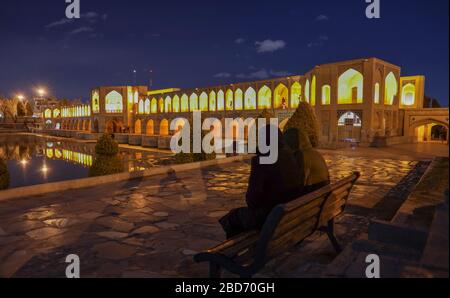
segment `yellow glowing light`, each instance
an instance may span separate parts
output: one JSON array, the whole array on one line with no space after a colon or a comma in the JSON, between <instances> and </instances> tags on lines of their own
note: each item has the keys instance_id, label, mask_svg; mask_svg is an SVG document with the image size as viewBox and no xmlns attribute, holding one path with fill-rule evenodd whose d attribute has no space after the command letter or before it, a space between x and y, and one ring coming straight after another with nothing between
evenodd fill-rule
<instances>
[{"instance_id":1,"label":"yellow glowing light","mask_svg":"<svg viewBox=\"0 0 450 298\"><path fill-rule=\"evenodd\" d=\"M193 111L197 111L199 109L198 104L198 97L196 93L193 93L190 97L190 101L189 99L190 105L190 109L191 113Z\"/></svg>"},{"instance_id":2,"label":"yellow glowing light","mask_svg":"<svg viewBox=\"0 0 450 298\"><path fill-rule=\"evenodd\" d=\"M200 106L200 110L204 112L208 111L208 97L207 93L203 92L202 93L200 96L200 100L199 104Z\"/></svg>"},{"instance_id":3,"label":"yellow glowing light","mask_svg":"<svg viewBox=\"0 0 450 298\"><path fill-rule=\"evenodd\" d=\"M178 113L180 112L180 99L178 95L176 95L173 97L173 101L172 108L173 112Z\"/></svg>"},{"instance_id":4,"label":"yellow glowing light","mask_svg":"<svg viewBox=\"0 0 450 298\"><path fill-rule=\"evenodd\" d=\"M394 103L395 96L397 95L398 91L398 87L397 80L395 76L391 71L387 76L385 80L385 104L388 105L393 105Z\"/></svg>"},{"instance_id":5,"label":"yellow glowing light","mask_svg":"<svg viewBox=\"0 0 450 298\"><path fill-rule=\"evenodd\" d=\"M288 104L288 100L289 94L288 88L283 84L279 84L276 88L274 94L274 108L279 109L283 108L287 108Z\"/></svg>"},{"instance_id":6,"label":"yellow glowing light","mask_svg":"<svg viewBox=\"0 0 450 298\"><path fill-rule=\"evenodd\" d=\"M17 95L17 98L21 101L23 101L25 98L25 96L21 94Z\"/></svg>"},{"instance_id":7,"label":"yellow glowing light","mask_svg":"<svg viewBox=\"0 0 450 298\"><path fill-rule=\"evenodd\" d=\"M322 105L330 105L331 99L331 87L328 85L324 85L322 88Z\"/></svg>"},{"instance_id":8,"label":"yellow glowing light","mask_svg":"<svg viewBox=\"0 0 450 298\"><path fill-rule=\"evenodd\" d=\"M92 109L93 113L99 113L100 111L99 96L99 92L96 90L92 92Z\"/></svg>"},{"instance_id":9,"label":"yellow glowing light","mask_svg":"<svg viewBox=\"0 0 450 298\"><path fill-rule=\"evenodd\" d=\"M29 161L24 159L20 161L20 164L24 167L28 165Z\"/></svg>"},{"instance_id":10,"label":"yellow glowing light","mask_svg":"<svg viewBox=\"0 0 450 298\"><path fill-rule=\"evenodd\" d=\"M312 106L315 106L316 102L316 78L314 75L312 80L311 87L311 102L310 102Z\"/></svg>"},{"instance_id":11,"label":"yellow glowing light","mask_svg":"<svg viewBox=\"0 0 450 298\"><path fill-rule=\"evenodd\" d=\"M340 76L338 82L338 104L346 104L363 103L363 83L364 79L361 73L353 69L349 69Z\"/></svg>"},{"instance_id":12,"label":"yellow glowing light","mask_svg":"<svg viewBox=\"0 0 450 298\"><path fill-rule=\"evenodd\" d=\"M213 91L211 91L209 95L209 110L212 111L216 111L216 93Z\"/></svg>"},{"instance_id":13,"label":"yellow glowing light","mask_svg":"<svg viewBox=\"0 0 450 298\"><path fill-rule=\"evenodd\" d=\"M42 97L46 95L46 90L43 88L39 88L36 90L39 96Z\"/></svg>"},{"instance_id":14,"label":"yellow glowing light","mask_svg":"<svg viewBox=\"0 0 450 298\"><path fill-rule=\"evenodd\" d=\"M105 100L105 108L107 113L122 113L123 111L123 98L121 94L116 91L112 91L106 95Z\"/></svg>"},{"instance_id":15,"label":"yellow glowing light","mask_svg":"<svg viewBox=\"0 0 450 298\"><path fill-rule=\"evenodd\" d=\"M217 111L223 111L225 107L225 95L223 91L221 89L217 94Z\"/></svg>"},{"instance_id":16,"label":"yellow glowing light","mask_svg":"<svg viewBox=\"0 0 450 298\"><path fill-rule=\"evenodd\" d=\"M256 108L256 91L251 86L250 89L249 87L245 93L244 105L245 109L246 110L255 110Z\"/></svg>"},{"instance_id":17,"label":"yellow glowing light","mask_svg":"<svg viewBox=\"0 0 450 298\"><path fill-rule=\"evenodd\" d=\"M233 91L229 89L228 89L226 93L226 110L232 111L234 107L233 100L234 100L233 97Z\"/></svg>"},{"instance_id":18,"label":"yellow glowing light","mask_svg":"<svg viewBox=\"0 0 450 298\"><path fill-rule=\"evenodd\" d=\"M413 106L415 103L415 99L416 89L414 85L410 83L407 83L402 89L402 105L409 106Z\"/></svg>"},{"instance_id":19,"label":"yellow glowing light","mask_svg":"<svg viewBox=\"0 0 450 298\"><path fill-rule=\"evenodd\" d=\"M265 86L264 86L259 90L258 95L258 108L261 109L270 109L271 107L272 96L272 92L269 87Z\"/></svg>"},{"instance_id":20,"label":"yellow glowing light","mask_svg":"<svg viewBox=\"0 0 450 298\"><path fill-rule=\"evenodd\" d=\"M235 110L242 110L243 108L243 91L241 89L237 89L235 92L235 103L234 101L235 106Z\"/></svg>"}]
</instances>

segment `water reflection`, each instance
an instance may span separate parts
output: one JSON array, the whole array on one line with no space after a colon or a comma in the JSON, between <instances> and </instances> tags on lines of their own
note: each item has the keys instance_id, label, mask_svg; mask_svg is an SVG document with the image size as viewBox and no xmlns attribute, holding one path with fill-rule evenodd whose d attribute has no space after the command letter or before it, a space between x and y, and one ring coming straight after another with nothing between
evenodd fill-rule
<instances>
[{"instance_id":1,"label":"water reflection","mask_svg":"<svg viewBox=\"0 0 450 298\"><path fill-rule=\"evenodd\" d=\"M89 170L92 166L95 159L95 143L86 143L69 140L59 140L57 141L34 135L0 135L0 158L7 161L7 165L11 178L11 183L10 188L52 182L88 177ZM173 157L166 153L143 150L128 149L120 148L119 157L124 166L124 171L140 171L161 165L171 164L173 161Z\"/></svg>"}]
</instances>

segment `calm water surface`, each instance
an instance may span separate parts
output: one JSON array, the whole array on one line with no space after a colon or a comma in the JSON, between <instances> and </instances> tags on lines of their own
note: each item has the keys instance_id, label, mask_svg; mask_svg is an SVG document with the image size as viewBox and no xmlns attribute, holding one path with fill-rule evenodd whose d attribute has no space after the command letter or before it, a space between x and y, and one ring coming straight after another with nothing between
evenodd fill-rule
<instances>
[{"instance_id":1,"label":"calm water surface","mask_svg":"<svg viewBox=\"0 0 450 298\"><path fill-rule=\"evenodd\" d=\"M7 161L7 165L11 179L10 188L83 178L88 177L89 169L95 157L95 143L87 143L70 140L55 139L42 136L25 134L21 135L0 135L0 158ZM125 171L137 171L172 163L173 159L171 155L167 153L147 150L143 149L120 148L120 154L124 167Z\"/></svg>"}]
</instances>

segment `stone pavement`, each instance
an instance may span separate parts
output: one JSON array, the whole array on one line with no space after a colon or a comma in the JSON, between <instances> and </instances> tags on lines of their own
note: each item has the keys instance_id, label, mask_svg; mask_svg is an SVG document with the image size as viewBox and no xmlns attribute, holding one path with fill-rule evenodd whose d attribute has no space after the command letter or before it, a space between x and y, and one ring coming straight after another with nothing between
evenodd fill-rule
<instances>
[{"instance_id":1,"label":"stone pavement","mask_svg":"<svg viewBox=\"0 0 450 298\"><path fill-rule=\"evenodd\" d=\"M206 277L208 273L207 264L195 264L191 255L224 241L224 234L216 221L231 209L243 206L250 168L248 162L239 162L231 164L206 168L193 171L152 177L115 184L0 202L0 277L65 277L65 257L70 254L78 254L81 260L81 273L83 277ZM420 176L425 163L408 160L380 159L334 154L325 154L333 181L342 178L354 171L360 171L362 175L350 197L348 212L337 221L337 236L344 246L366 231L371 210L383 203L388 192L409 192L414 179ZM293 250L272 261L259 276L296 277L319 276L323 270L336 256L325 235L316 233Z\"/></svg>"}]
</instances>

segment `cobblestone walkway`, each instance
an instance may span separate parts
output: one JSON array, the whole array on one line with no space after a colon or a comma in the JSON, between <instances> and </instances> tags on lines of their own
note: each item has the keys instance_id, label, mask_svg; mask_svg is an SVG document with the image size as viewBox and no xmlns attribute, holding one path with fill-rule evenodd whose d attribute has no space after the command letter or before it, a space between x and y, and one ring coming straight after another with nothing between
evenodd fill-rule
<instances>
[{"instance_id":1,"label":"cobblestone walkway","mask_svg":"<svg viewBox=\"0 0 450 298\"><path fill-rule=\"evenodd\" d=\"M225 240L217 220L231 209L243 206L250 167L245 161L222 166L164 176L158 176L111 185L15 200L0 203L0 277L65 277L65 257L70 254L80 255L82 277L206 277L208 272L207 264L195 264L192 260L192 255ZM415 168L418 162L343 156L326 154L326 159L329 165L333 181L345 177L353 171L360 171L362 175L350 196L349 211L338 220L337 233L342 244L348 244L367 228L368 219L362 211L375 208L388 192ZM302 277L319 275L322 269L335 258L335 254L325 235L318 233L310 237L294 250L279 257L268 265L260 276L281 276Z\"/></svg>"}]
</instances>

